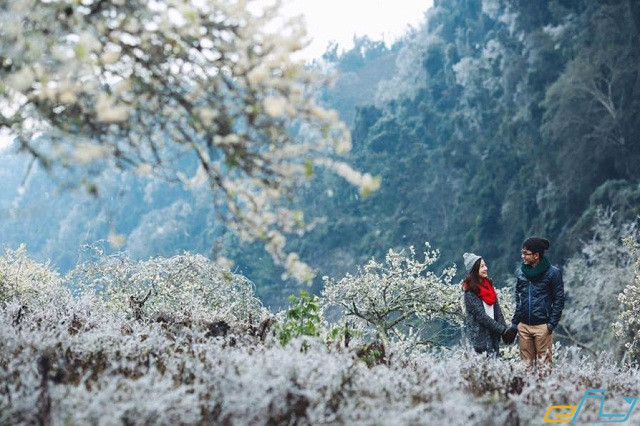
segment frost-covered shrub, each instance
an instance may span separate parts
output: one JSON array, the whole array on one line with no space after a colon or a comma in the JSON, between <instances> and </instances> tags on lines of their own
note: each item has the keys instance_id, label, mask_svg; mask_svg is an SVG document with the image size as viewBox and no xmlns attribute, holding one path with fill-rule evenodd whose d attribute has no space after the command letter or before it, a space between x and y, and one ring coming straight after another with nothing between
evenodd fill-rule
<instances>
[{"instance_id":1,"label":"frost-covered shrub","mask_svg":"<svg viewBox=\"0 0 640 426\"><path fill-rule=\"evenodd\" d=\"M623 412L625 397L640 394L640 372L635 368L620 368L609 362L591 363L576 349L561 351L550 370L530 372L521 361L493 359L459 348L407 353L393 352L385 363L368 366L349 350L333 351L319 340L307 339L307 351L300 351L301 341L293 339L291 346L265 345L257 339L242 339L239 335L214 338L194 326L168 328L162 323L129 320L119 311L106 309L99 298L84 295L55 308L50 306L16 324L11 323L16 306L9 304L0 310L0 370L0 424L7 424L344 424L383 424L406 425L434 423L452 425L487 424L539 424L550 405L578 404L586 389L607 389L607 409L611 412ZM631 412L630 425L640 421L640 412Z\"/></svg>"},{"instance_id":2,"label":"frost-covered shrub","mask_svg":"<svg viewBox=\"0 0 640 426\"><path fill-rule=\"evenodd\" d=\"M0 256L0 302L16 302L27 306L50 302L55 298L64 297L68 291L63 285L62 280L57 272L53 271L48 263L37 263L28 257L26 247L22 245L16 250L5 249L4 256Z\"/></svg>"},{"instance_id":3,"label":"frost-covered shrub","mask_svg":"<svg viewBox=\"0 0 640 426\"><path fill-rule=\"evenodd\" d=\"M504 318L507 325L510 325L514 314L516 305L514 297L515 282L515 278L513 278L508 281L506 286L501 288L496 288L497 295ZM510 345L501 345L500 350L501 356L505 359L520 359L519 344L512 344Z\"/></svg>"},{"instance_id":4,"label":"frost-covered shrub","mask_svg":"<svg viewBox=\"0 0 640 426\"><path fill-rule=\"evenodd\" d=\"M640 363L640 244L631 237L626 237L625 242L631 250L635 259L635 277L633 282L629 283L619 295L617 300L620 304L620 312L614 327L615 335L624 342L624 346L632 362Z\"/></svg>"},{"instance_id":5,"label":"frost-covered shrub","mask_svg":"<svg viewBox=\"0 0 640 426\"><path fill-rule=\"evenodd\" d=\"M614 337L612 326L624 308L617 296L633 281L634 268L634 257L622 241L625 237L637 235L637 222L615 225L614 212L600 208L596 214L596 221L592 229L593 235L591 239L583 243L581 251L568 260L564 270L565 293L567 300L558 332L573 341L586 346L596 354L607 348L619 352L622 348L622 342Z\"/></svg>"},{"instance_id":6,"label":"frost-covered shrub","mask_svg":"<svg viewBox=\"0 0 640 426\"><path fill-rule=\"evenodd\" d=\"M515 279L509 281L506 287L496 288L496 290L501 310L506 321L507 325L509 325L514 314L516 304L514 299Z\"/></svg>"},{"instance_id":7,"label":"frost-covered shrub","mask_svg":"<svg viewBox=\"0 0 640 426\"><path fill-rule=\"evenodd\" d=\"M385 263L379 263L372 259L354 275L348 274L338 281L324 276L325 287L322 293L327 307L336 306L340 308L344 316L352 321L355 328L362 331L365 335L376 335L387 344L390 337L402 337L406 332L401 329L413 319L417 319L422 326L429 320L439 319L460 323L462 318L462 312L459 302L460 288L450 284L455 272L455 267L446 268L441 274L437 274L428 268L436 262L440 252L432 249L427 242L423 261L416 260L414 247L409 247L410 255L406 257L403 252L389 251L386 256Z\"/></svg>"},{"instance_id":8,"label":"frost-covered shrub","mask_svg":"<svg viewBox=\"0 0 640 426\"><path fill-rule=\"evenodd\" d=\"M239 326L219 335L187 315L176 315L175 320L137 321L125 307L114 309L113 300L88 291L71 298L69 291L52 300L51 285L35 286L35 279L26 294L31 295L29 310L23 312L21 294L0 304L0 415L0 424L383 424L406 425L434 423L452 425L486 424L540 424L550 405L577 405L587 389L607 389L607 412L622 413L629 409L623 398L640 395L640 372L636 366L619 367L606 358L592 363L579 348L556 349L553 366L531 371L520 359L493 359L459 347L422 352L407 344L411 339L390 339L383 363L359 356L357 348L335 348L318 338L293 338L290 345L281 346L259 336L252 327ZM14 258L3 258L3 271L41 271L40 277L58 277L45 267L29 261L23 254L22 267L7 268L5 264L18 265ZM117 274L105 267L102 272L75 276L97 280L95 286L103 289L111 281L99 279ZM175 259L151 259L173 272L192 265ZM155 269L143 261L128 268L141 276ZM584 408L578 420L596 419L598 412ZM631 412L629 424L640 423L640 410ZM127 262L121 258L109 258L104 260ZM100 261L90 265L99 270ZM193 311L196 319L203 311ZM36 275L25 273L26 279Z\"/></svg>"},{"instance_id":9,"label":"frost-covered shrub","mask_svg":"<svg viewBox=\"0 0 640 426\"><path fill-rule=\"evenodd\" d=\"M187 253L169 258L156 257L146 261L134 262L123 255L111 256L99 255L97 261L80 264L68 274L68 280L84 292L94 292L104 299L106 306L139 318L148 318L160 315L169 315L175 319L187 318L193 319L221 320L231 323L260 321L267 313L254 294L254 286L248 279L220 267L203 256Z\"/></svg>"}]
</instances>

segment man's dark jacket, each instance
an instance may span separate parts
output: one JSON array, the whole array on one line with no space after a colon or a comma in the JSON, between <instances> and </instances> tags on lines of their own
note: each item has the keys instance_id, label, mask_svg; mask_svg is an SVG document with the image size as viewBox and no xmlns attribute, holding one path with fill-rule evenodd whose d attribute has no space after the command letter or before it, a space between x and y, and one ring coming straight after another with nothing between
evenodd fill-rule
<instances>
[{"instance_id":1,"label":"man's dark jacket","mask_svg":"<svg viewBox=\"0 0 640 426\"><path fill-rule=\"evenodd\" d=\"M537 276L530 279L528 279L519 267L516 273L517 281L515 294L516 302L516 309L512 321L512 327L516 327L521 322L528 325L534 325L547 324L549 331L552 332L558 325L564 305L564 286L560 269L551 264L546 270Z\"/></svg>"}]
</instances>

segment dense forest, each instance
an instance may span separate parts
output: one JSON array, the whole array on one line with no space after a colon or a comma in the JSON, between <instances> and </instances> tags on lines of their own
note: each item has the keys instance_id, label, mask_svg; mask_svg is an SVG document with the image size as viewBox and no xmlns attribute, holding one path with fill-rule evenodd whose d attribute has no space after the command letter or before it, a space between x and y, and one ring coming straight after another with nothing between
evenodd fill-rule
<instances>
[{"instance_id":1,"label":"dense forest","mask_svg":"<svg viewBox=\"0 0 640 426\"><path fill-rule=\"evenodd\" d=\"M547 235L553 243L553 260L563 264L589 235L598 204L616 209L619 220L632 219L638 214L638 149L640 101L639 56L639 5L634 1L464 2L438 2L429 12L426 25L406 41L399 53L392 79L382 86L376 102L358 106L354 127L354 163L383 177L381 190L360 201L345 187L327 199L321 185L309 188L308 203L331 219L301 243L301 250L312 260L325 253L324 268L345 262L362 263L363 257L382 254L388 248L430 242L441 248L447 261L457 261L464 250L477 250L489 259L497 276L509 275L517 263L519 246L529 234ZM344 55L345 66L354 66L349 52ZM361 45L362 61L367 62L367 45ZM337 92L344 96L345 89L342 85Z\"/></svg>"},{"instance_id":2,"label":"dense forest","mask_svg":"<svg viewBox=\"0 0 640 426\"><path fill-rule=\"evenodd\" d=\"M640 212L640 187L637 167L640 103L640 6L631 1L604 2L586 1L512 2L437 2L427 15L426 24L390 49L367 39L358 40L354 49L337 55L330 49L324 57L338 72L335 86L324 93L324 101L350 120L354 106L352 162L382 178L382 188L366 199L334 177L319 174L303 195L307 212L327 219L294 244L301 255L324 274L341 275L373 256L381 258L389 247L421 246L426 240L442 250L442 264L460 263L463 251L478 251L487 257L493 276L503 281L511 276L519 260L520 243L529 235L545 235L552 241L551 260L561 265L577 254L583 241L591 238L599 205L617 211L614 220L618 225L635 218ZM266 265L255 266L256 252L238 256L249 276L261 277L257 282L274 282L265 276ZM363 99L358 105L348 104L345 99ZM369 88L378 87L375 97ZM394 60L393 69L385 66Z\"/></svg>"}]
</instances>

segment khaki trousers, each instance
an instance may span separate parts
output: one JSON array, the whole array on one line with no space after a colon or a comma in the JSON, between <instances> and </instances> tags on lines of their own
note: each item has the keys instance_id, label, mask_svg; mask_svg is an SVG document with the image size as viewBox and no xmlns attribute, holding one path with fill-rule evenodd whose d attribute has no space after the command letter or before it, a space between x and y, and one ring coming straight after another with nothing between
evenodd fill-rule
<instances>
[{"instance_id":1,"label":"khaki trousers","mask_svg":"<svg viewBox=\"0 0 640 426\"><path fill-rule=\"evenodd\" d=\"M536 325L527 325L520 322L517 327L519 334L519 342L521 359L528 361L532 366L538 362L547 363L551 363L552 359L552 351L553 335L549 332L546 324Z\"/></svg>"}]
</instances>

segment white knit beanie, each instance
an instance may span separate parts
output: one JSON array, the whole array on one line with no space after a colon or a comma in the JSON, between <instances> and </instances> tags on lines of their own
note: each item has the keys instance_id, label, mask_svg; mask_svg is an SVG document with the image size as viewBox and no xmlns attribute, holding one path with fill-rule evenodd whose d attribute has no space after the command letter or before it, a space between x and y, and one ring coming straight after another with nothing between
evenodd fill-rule
<instances>
[{"instance_id":1,"label":"white knit beanie","mask_svg":"<svg viewBox=\"0 0 640 426\"><path fill-rule=\"evenodd\" d=\"M470 273L476 261L482 257L472 253L464 253L463 255L464 265L468 275Z\"/></svg>"}]
</instances>

